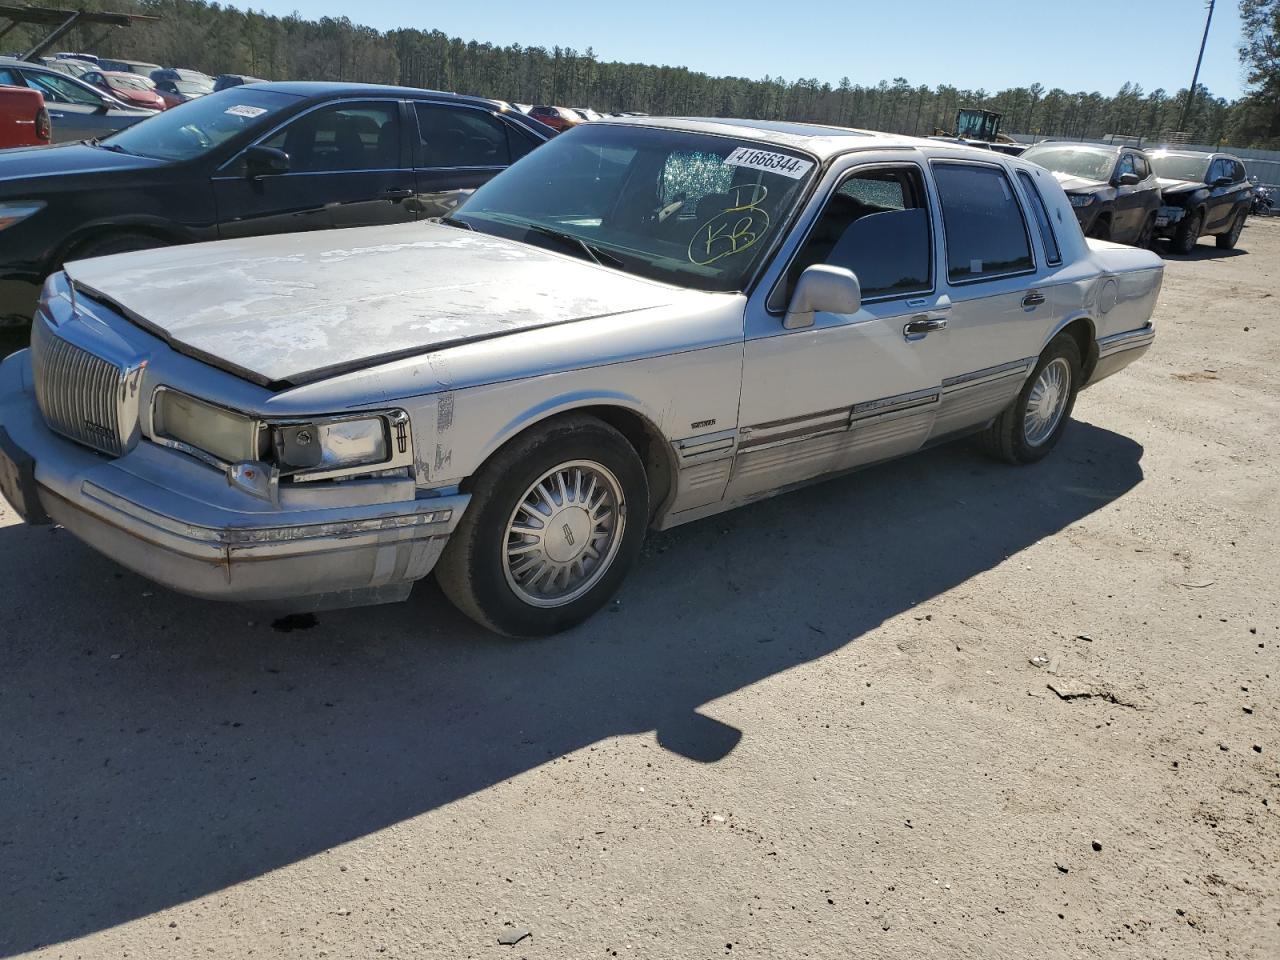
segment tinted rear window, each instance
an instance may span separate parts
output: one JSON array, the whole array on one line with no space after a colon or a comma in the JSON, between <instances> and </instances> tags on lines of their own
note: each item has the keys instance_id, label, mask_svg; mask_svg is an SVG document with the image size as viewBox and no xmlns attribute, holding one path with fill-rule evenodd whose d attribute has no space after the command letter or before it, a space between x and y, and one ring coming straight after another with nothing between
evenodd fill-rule
<instances>
[{"instance_id":1,"label":"tinted rear window","mask_svg":"<svg viewBox=\"0 0 1280 960\"><path fill-rule=\"evenodd\" d=\"M1035 269L1026 224L1009 180L1001 168L986 165L936 162L933 167L943 215L948 259L948 277L953 282L979 280Z\"/></svg>"}]
</instances>

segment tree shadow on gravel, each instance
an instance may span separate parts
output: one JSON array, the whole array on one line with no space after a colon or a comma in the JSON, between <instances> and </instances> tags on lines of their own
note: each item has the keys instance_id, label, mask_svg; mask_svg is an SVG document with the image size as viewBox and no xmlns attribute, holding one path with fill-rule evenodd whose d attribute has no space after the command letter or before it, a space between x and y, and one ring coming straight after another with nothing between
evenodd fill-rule
<instances>
[{"instance_id":1,"label":"tree shadow on gravel","mask_svg":"<svg viewBox=\"0 0 1280 960\"><path fill-rule=\"evenodd\" d=\"M1047 461L1020 470L992 463L965 444L949 446L653 537L615 606L569 634L536 642L503 642L454 613L431 582L404 605L322 614L281 633L260 612L179 597L115 567L64 532L18 526L0 527L0 955L79 937L227 887L456 800L604 738L654 730L661 745L702 763L720 760L744 737L768 737L768 729L737 730L697 712L700 705L849 644L888 619L956 586L1122 497L1142 480L1140 445L1107 430L1077 422Z\"/></svg>"}]
</instances>

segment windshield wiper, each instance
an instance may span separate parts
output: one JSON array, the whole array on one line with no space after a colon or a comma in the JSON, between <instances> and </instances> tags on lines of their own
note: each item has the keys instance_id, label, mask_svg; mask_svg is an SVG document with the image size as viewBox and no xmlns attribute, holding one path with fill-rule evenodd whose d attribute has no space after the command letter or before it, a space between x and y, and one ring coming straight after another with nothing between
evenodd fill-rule
<instances>
[{"instance_id":1,"label":"windshield wiper","mask_svg":"<svg viewBox=\"0 0 1280 960\"><path fill-rule=\"evenodd\" d=\"M461 220L451 215L446 215L440 217L432 218L434 222L441 223L447 225L466 229L474 232L475 228L469 223Z\"/></svg>"},{"instance_id":2,"label":"windshield wiper","mask_svg":"<svg viewBox=\"0 0 1280 960\"><path fill-rule=\"evenodd\" d=\"M575 247L585 253L592 262L602 266L623 267L623 261L593 245L573 234L552 229L539 224L527 224L526 228L531 231L560 241L566 245Z\"/></svg>"}]
</instances>

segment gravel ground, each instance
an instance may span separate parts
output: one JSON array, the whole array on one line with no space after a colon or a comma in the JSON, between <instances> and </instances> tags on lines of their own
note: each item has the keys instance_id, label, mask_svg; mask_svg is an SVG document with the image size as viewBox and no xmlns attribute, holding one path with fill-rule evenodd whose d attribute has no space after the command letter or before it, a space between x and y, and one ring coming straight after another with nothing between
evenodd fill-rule
<instances>
[{"instance_id":1,"label":"gravel ground","mask_svg":"<svg viewBox=\"0 0 1280 960\"><path fill-rule=\"evenodd\" d=\"M1230 255L1204 242L1192 257L1169 260L1154 349L1134 367L1083 395L1064 443L1047 462L1023 470L993 464L962 443L655 537L613 610L563 638L521 645L488 637L451 610L431 584L405 605L276 621L261 612L182 599L120 570L58 530L24 528L0 513L0 955L86 957L706 958L1274 958L1280 955L1280 651L1277 437L1280 418L1280 222L1252 223Z\"/></svg>"}]
</instances>

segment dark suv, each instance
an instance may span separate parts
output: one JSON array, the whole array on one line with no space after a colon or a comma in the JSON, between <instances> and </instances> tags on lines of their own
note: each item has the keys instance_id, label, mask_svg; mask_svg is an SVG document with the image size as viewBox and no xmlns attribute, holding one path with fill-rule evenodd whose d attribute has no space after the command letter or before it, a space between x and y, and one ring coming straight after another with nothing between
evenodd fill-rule
<instances>
[{"instance_id":1,"label":"dark suv","mask_svg":"<svg viewBox=\"0 0 1280 960\"><path fill-rule=\"evenodd\" d=\"M1233 249L1238 241L1253 200L1253 191L1242 162L1233 155L1172 150L1160 150L1151 152L1150 157L1163 192L1163 205L1157 225L1158 235L1170 238L1173 251L1189 255L1202 235L1214 235L1219 249Z\"/></svg>"},{"instance_id":2,"label":"dark suv","mask_svg":"<svg viewBox=\"0 0 1280 960\"><path fill-rule=\"evenodd\" d=\"M405 222L449 213L468 193L550 138L553 131L524 115L495 108L490 101L427 90L357 84L284 82L246 85L201 97L99 141L50 149L16 149L0 152L0 206L18 211L0 231L0 281L18 281L23 293L0 304L0 315L29 319L38 284L65 261L177 243L329 228Z\"/></svg>"},{"instance_id":3,"label":"dark suv","mask_svg":"<svg viewBox=\"0 0 1280 960\"><path fill-rule=\"evenodd\" d=\"M1143 151L1132 147L1073 143L1050 142L1030 147L1020 157L1052 171L1066 192L1086 236L1148 248L1154 238L1162 201L1160 188L1147 156Z\"/></svg>"}]
</instances>

